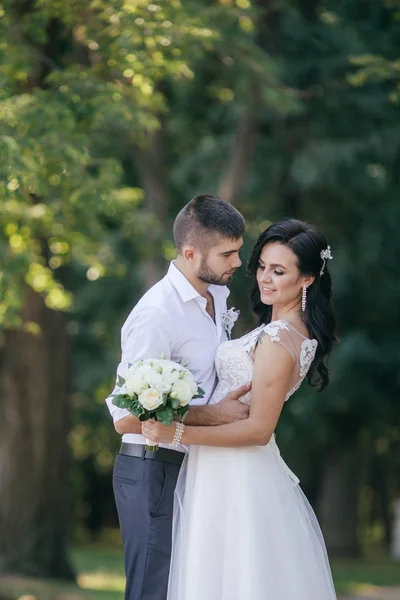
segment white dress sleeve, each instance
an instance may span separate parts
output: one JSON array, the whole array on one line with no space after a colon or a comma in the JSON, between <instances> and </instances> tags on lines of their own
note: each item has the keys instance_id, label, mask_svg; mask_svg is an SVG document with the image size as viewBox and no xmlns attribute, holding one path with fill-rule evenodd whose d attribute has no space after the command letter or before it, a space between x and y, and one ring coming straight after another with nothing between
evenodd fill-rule
<instances>
[{"instance_id":1,"label":"white dress sleeve","mask_svg":"<svg viewBox=\"0 0 400 600\"><path fill-rule=\"evenodd\" d=\"M276 320L278 321L273 321L262 328L260 335L267 334L272 341L280 344L290 353L292 357L294 362L296 362L298 354L298 350L296 344L297 340L293 338L293 334L289 327L288 323L281 320Z\"/></svg>"}]
</instances>

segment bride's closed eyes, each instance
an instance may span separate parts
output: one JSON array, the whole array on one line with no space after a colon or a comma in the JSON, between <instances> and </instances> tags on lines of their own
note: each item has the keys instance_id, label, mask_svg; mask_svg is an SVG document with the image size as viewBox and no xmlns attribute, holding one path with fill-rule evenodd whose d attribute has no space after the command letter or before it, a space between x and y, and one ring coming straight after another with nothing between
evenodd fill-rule
<instances>
[{"instance_id":1,"label":"bride's closed eyes","mask_svg":"<svg viewBox=\"0 0 400 600\"><path fill-rule=\"evenodd\" d=\"M275 269L274 268L274 273L277 275L283 275L284 273ZM259 269L263 270L265 269L265 265L263 265L260 263L259 262L258 267Z\"/></svg>"}]
</instances>

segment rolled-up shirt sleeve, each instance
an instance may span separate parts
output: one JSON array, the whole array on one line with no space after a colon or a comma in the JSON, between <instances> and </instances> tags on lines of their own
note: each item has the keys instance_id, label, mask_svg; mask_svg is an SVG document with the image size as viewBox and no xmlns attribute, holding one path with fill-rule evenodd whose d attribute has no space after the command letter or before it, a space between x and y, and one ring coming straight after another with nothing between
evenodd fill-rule
<instances>
[{"instance_id":1,"label":"rolled-up shirt sleeve","mask_svg":"<svg viewBox=\"0 0 400 600\"><path fill-rule=\"evenodd\" d=\"M130 365L139 360L147 358L160 358L163 353L167 359L171 359L172 347L172 334L171 319L166 310L159 307L144 306L141 308L137 307L128 318L121 331L121 359L117 369L117 375L116 379L118 382L118 376L124 377ZM110 395L106 398L106 402L114 423L119 420L130 414L128 410L116 407L112 402L112 395L117 393L120 388L116 383L114 389Z\"/></svg>"}]
</instances>

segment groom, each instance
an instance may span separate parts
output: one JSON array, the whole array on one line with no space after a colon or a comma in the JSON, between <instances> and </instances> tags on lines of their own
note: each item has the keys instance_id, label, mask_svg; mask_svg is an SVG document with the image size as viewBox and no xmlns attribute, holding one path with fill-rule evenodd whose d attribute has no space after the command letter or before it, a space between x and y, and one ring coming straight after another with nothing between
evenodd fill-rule
<instances>
[{"instance_id":1,"label":"groom","mask_svg":"<svg viewBox=\"0 0 400 600\"><path fill-rule=\"evenodd\" d=\"M159 358L163 352L168 359L182 362L192 373L196 382L206 392L203 398L192 401L185 423L192 425L218 425L247 418L248 408L237 400L247 389L241 388L228 396L217 405L206 406L216 384L214 357L219 344L227 339L222 320L229 291L226 286L241 263L239 256L245 225L242 215L230 204L214 196L200 195L192 199L179 213L174 223L174 237L178 255L176 260L171 263L167 275L150 289L135 306L121 330L122 355L117 374L123 375L131 363L143 358ZM111 396L106 399L117 432L123 435L114 470L113 485L123 541L125 556L126 583L125 600L166 600L167 592L171 546L174 489L186 448L182 446L174 449L162 444L157 452L145 452L145 440L141 434L141 422L126 410L113 406Z\"/></svg>"}]
</instances>

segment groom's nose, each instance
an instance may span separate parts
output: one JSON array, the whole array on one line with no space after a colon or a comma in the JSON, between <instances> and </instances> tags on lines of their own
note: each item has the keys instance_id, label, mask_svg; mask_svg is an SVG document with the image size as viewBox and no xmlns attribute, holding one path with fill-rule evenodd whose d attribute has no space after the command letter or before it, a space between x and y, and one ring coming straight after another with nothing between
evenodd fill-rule
<instances>
[{"instance_id":1,"label":"groom's nose","mask_svg":"<svg viewBox=\"0 0 400 600\"><path fill-rule=\"evenodd\" d=\"M233 266L235 268L239 268L242 264L242 262L239 256L240 255L237 255L235 263Z\"/></svg>"}]
</instances>

